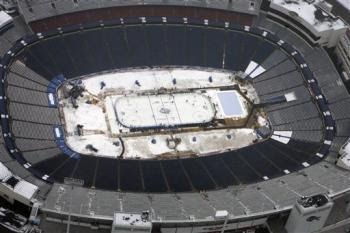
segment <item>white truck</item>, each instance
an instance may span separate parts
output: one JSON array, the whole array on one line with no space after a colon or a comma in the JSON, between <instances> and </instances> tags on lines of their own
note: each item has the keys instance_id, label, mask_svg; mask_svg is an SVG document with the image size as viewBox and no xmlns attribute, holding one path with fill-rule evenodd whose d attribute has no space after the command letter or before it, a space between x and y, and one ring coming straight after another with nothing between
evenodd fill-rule
<instances>
[{"instance_id":1,"label":"white truck","mask_svg":"<svg viewBox=\"0 0 350 233\"><path fill-rule=\"evenodd\" d=\"M4 11L0 11L0 33L5 31L11 27L13 26L13 18Z\"/></svg>"},{"instance_id":2,"label":"white truck","mask_svg":"<svg viewBox=\"0 0 350 233\"><path fill-rule=\"evenodd\" d=\"M350 170L350 138L349 138L340 149L339 153L340 155L339 159L338 157L337 165L348 170Z\"/></svg>"}]
</instances>

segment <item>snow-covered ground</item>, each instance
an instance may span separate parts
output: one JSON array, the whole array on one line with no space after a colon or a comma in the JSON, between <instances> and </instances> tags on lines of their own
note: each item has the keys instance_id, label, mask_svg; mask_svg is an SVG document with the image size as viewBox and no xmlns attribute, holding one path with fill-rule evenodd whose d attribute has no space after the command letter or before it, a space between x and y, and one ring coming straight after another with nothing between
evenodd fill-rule
<instances>
[{"instance_id":1,"label":"snow-covered ground","mask_svg":"<svg viewBox=\"0 0 350 233\"><path fill-rule=\"evenodd\" d=\"M209 128L205 131L199 127L177 131L170 131L164 128L152 132L141 130L136 131L132 128L136 128L204 123L216 119L240 119L248 116L247 106L249 102L234 90L227 90L221 91L220 87L239 85L241 91L252 97L251 101L259 102L255 91L250 85L244 85L236 80L233 73L216 70L202 70L173 68L159 69L133 70L127 70L106 74L89 76L81 80L85 88L84 94L75 101L79 108L72 107L71 100L62 98L64 92L59 92L61 110L65 127L66 143L70 148L79 153L100 156L132 158L150 158L161 157L202 155L214 152L240 148L248 145L258 138L253 129L223 129ZM231 95L220 99L219 93ZM233 113L224 108L237 108ZM77 130L79 124L81 129Z\"/></svg>"},{"instance_id":2,"label":"snow-covered ground","mask_svg":"<svg viewBox=\"0 0 350 233\"><path fill-rule=\"evenodd\" d=\"M76 136L78 135L70 136L66 137L66 143L75 151L82 154L88 154L100 156L113 157L118 157L122 154L123 148L122 144L118 138L111 138L104 134L98 135L100 134L95 134L97 135L90 135ZM87 148L87 145L91 145L97 150L96 152L91 150Z\"/></svg>"},{"instance_id":3,"label":"snow-covered ground","mask_svg":"<svg viewBox=\"0 0 350 233\"><path fill-rule=\"evenodd\" d=\"M337 0L337 2L338 2L350 11L350 0Z\"/></svg>"},{"instance_id":4,"label":"snow-covered ground","mask_svg":"<svg viewBox=\"0 0 350 233\"><path fill-rule=\"evenodd\" d=\"M125 147L124 158L152 158L162 156L167 153L176 156L182 153L201 155L221 151L225 151L231 149L235 149L247 146L253 143L253 140L257 139L256 132L252 129L224 129L220 130L214 130L198 132L183 133L173 134L172 138L177 138L182 141L177 146L175 150L168 147L167 140L171 138L170 135L157 135L138 137L123 138Z\"/></svg>"},{"instance_id":5,"label":"snow-covered ground","mask_svg":"<svg viewBox=\"0 0 350 233\"><path fill-rule=\"evenodd\" d=\"M314 6L318 4L322 1L320 0L316 0L312 3L310 3L305 0L273 0L272 2L277 5L289 11L295 12L301 18L311 25L318 31L324 31L328 30L332 27L335 31L336 30L345 26L343 21L339 19L336 20L326 19L323 21L316 19L315 14L316 9L318 9ZM322 13L325 17L329 16L326 12L322 12ZM344 2L348 1L349 3L349 0L343 0Z\"/></svg>"},{"instance_id":6,"label":"snow-covered ground","mask_svg":"<svg viewBox=\"0 0 350 233\"><path fill-rule=\"evenodd\" d=\"M83 83L86 89L91 93L97 95L107 91L117 89L120 93L132 91L135 92L149 90L158 90L163 88L168 89L178 89L204 88L222 86L233 85L235 82L234 77L234 73L226 71L216 70L199 70L187 68L156 68L152 69L143 69L121 70L116 72L93 75L83 80ZM101 82L104 82L105 86L101 91Z\"/></svg>"},{"instance_id":7,"label":"snow-covered ground","mask_svg":"<svg viewBox=\"0 0 350 233\"><path fill-rule=\"evenodd\" d=\"M106 117L102 110L102 108L96 105L90 104L85 103L86 98L79 100L79 108L76 109L72 107L72 104L67 100L61 101L63 111L65 120L66 132L75 132L77 124L83 125L85 130L91 130L91 131L95 130L106 131L107 129L106 120L102 120Z\"/></svg>"}]
</instances>

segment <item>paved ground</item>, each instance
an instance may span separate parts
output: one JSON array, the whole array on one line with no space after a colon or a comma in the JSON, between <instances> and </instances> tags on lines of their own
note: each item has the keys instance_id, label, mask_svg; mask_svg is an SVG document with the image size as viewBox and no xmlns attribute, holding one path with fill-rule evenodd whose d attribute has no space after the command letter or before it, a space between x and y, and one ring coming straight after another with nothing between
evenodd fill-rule
<instances>
[{"instance_id":1,"label":"paved ground","mask_svg":"<svg viewBox=\"0 0 350 233\"><path fill-rule=\"evenodd\" d=\"M338 15L342 17L343 19L349 23L350 23L350 14L349 10L348 10L340 4L335 0L328 0L326 1L333 5L333 9L332 12L334 15ZM350 4L350 0L349 0L349 4Z\"/></svg>"},{"instance_id":2,"label":"paved ground","mask_svg":"<svg viewBox=\"0 0 350 233\"><path fill-rule=\"evenodd\" d=\"M40 226L43 231L43 233L66 233L67 226L64 224L60 224L46 221L42 221L42 222L40 225ZM87 227L77 226L71 225L70 229L70 233L110 233L111 230L110 229L104 230L105 229L95 230L91 229ZM2 233L1 228L0 231Z\"/></svg>"}]
</instances>

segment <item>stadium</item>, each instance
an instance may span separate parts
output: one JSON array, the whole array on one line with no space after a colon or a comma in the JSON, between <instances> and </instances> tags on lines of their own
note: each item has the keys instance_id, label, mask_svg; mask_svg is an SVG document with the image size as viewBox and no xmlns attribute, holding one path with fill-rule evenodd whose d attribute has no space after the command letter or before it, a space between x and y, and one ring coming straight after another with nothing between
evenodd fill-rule
<instances>
[{"instance_id":1,"label":"stadium","mask_svg":"<svg viewBox=\"0 0 350 233\"><path fill-rule=\"evenodd\" d=\"M347 38L348 60L350 51L349 25L346 20L331 13L332 5L320 0L311 1L267 0L184 1L140 0L130 1L57 1L40 0L12 2L19 13L10 12L0 17L2 24L0 39L0 77L2 81L0 91L1 132L0 173L1 178L0 197L11 204L6 211L14 211L16 220L1 220L0 225L11 232L146 232L179 233L230 232L275 232L279 233L344 232L349 224L349 173L350 167L346 144L350 134L350 99L347 82L346 61L340 66L341 42Z\"/></svg>"}]
</instances>

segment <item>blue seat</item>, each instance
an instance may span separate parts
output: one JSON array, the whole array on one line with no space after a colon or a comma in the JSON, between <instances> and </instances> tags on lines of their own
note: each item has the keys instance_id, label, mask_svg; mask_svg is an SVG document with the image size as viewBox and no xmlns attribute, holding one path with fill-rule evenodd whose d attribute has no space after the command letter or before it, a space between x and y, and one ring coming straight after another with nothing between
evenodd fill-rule
<instances>
[{"instance_id":1,"label":"blue seat","mask_svg":"<svg viewBox=\"0 0 350 233\"><path fill-rule=\"evenodd\" d=\"M67 54L71 57L72 64L71 65L71 70L76 72L71 76L74 77L84 75L92 73L99 71L99 67L95 64L95 59L90 51L89 47L83 37L84 34L79 32L80 33L69 34L63 37L63 41L64 45L63 45L62 49L65 49ZM66 59L63 57L57 57L57 59Z\"/></svg>"},{"instance_id":2,"label":"blue seat","mask_svg":"<svg viewBox=\"0 0 350 233\"><path fill-rule=\"evenodd\" d=\"M226 156L224 155L215 155L211 156L206 156L200 159L205 167L211 175L215 181L217 185L223 188L232 185L238 185L239 181L232 175L232 173L229 168L225 165L223 160L222 159L223 156Z\"/></svg>"},{"instance_id":3,"label":"blue seat","mask_svg":"<svg viewBox=\"0 0 350 233\"><path fill-rule=\"evenodd\" d=\"M305 61L303 57L302 57L300 53L298 53L294 55L294 58L298 64L302 64L306 62Z\"/></svg>"},{"instance_id":4,"label":"blue seat","mask_svg":"<svg viewBox=\"0 0 350 233\"><path fill-rule=\"evenodd\" d=\"M81 34L84 39L87 46L97 69L95 72L108 70L114 67L114 63L109 50L109 47L105 45L106 37L105 30L101 29L102 30L98 29L99 30L93 30L85 31ZM105 43L101 43L101 41L103 42Z\"/></svg>"},{"instance_id":5,"label":"blue seat","mask_svg":"<svg viewBox=\"0 0 350 233\"><path fill-rule=\"evenodd\" d=\"M81 26L80 24L72 24L74 25L70 25L64 26L61 28L62 32L66 33L75 32L80 30Z\"/></svg>"},{"instance_id":6,"label":"blue seat","mask_svg":"<svg viewBox=\"0 0 350 233\"><path fill-rule=\"evenodd\" d=\"M267 41L261 41L252 59L254 61L259 64L260 64L267 58L277 49L278 49L276 46L271 43Z\"/></svg>"},{"instance_id":7,"label":"blue seat","mask_svg":"<svg viewBox=\"0 0 350 233\"><path fill-rule=\"evenodd\" d=\"M243 31L244 30L244 26L232 23L230 23L229 28L229 29L239 31Z\"/></svg>"},{"instance_id":8,"label":"blue seat","mask_svg":"<svg viewBox=\"0 0 350 233\"><path fill-rule=\"evenodd\" d=\"M189 24L191 25L204 26L204 21L203 19L195 18L187 18L188 25Z\"/></svg>"},{"instance_id":9,"label":"blue seat","mask_svg":"<svg viewBox=\"0 0 350 233\"><path fill-rule=\"evenodd\" d=\"M205 169L202 164L200 160L201 159L192 158L188 158L190 159L186 159L180 160L180 163L182 163L184 169L188 175L189 178L191 182L196 190L207 190L216 188L216 186L213 182L210 176Z\"/></svg>"},{"instance_id":10,"label":"blue seat","mask_svg":"<svg viewBox=\"0 0 350 233\"><path fill-rule=\"evenodd\" d=\"M127 46L130 58L130 66L132 67L147 66L151 65L150 62L151 58L149 49L146 43L145 32L144 27L136 26L134 27L126 27Z\"/></svg>"},{"instance_id":11,"label":"blue seat","mask_svg":"<svg viewBox=\"0 0 350 233\"><path fill-rule=\"evenodd\" d=\"M224 52L225 36L225 31L220 29L210 29L212 30L207 30L206 37L207 35L205 48L206 50L206 66L214 68L223 68L223 56Z\"/></svg>"},{"instance_id":12,"label":"blue seat","mask_svg":"<svg viewBox=\"0 0 350 233\"><path fill-rule=\"evenodd\" d=\"M122 190L135 191L143 191L141 179L140 169L138 160L119 160L120 168L119 172L120 176L120 187L118 187Z\"/></svg>"},{"instance_id":13,"label":"blue seat","mask_svg":"<svg viewBox=\"0 0 350 233\"><path fill-rule=\"evenodd\" d=\"M59 34L60 34L59 30L57 28L52 30L46 31L41 33L43 37L43 38L47 38L58 35ZM40 40L37 35L35 35L37 38L37 40Z\"/></svg>"},{"instance_id":14,"label":"blue seat","mask_svg":"<svg viewBox=\"0 0 350 233\"><path fill-rule=\"evenodd\" d=\"M163 22L162 17L158 16L147 16L146 18L147 24L153 24L157 23L155 24L161 23Z\"/></svg>"},{"instance_id":15,"label":"blue seat","mask_svg":"<svg viewBox=\"0 0 350 233\"><path fill-rule=\"evenodd\" d=\"M113 64L113 68L123 68L128 67L130 62L129 63L130 58L127 47L126 41L124 36L125 34L124 29L120 27L117 27L113 28L107 28L104 30L105 38L109 51Z\"/></svg>"},{"instance_id":16,"label":"blue seat","mask_svg":"<svg viewBox=\"0 0 350 233\"><path fill-rule=\"evenodd\" d=\"M103 26L114 26L121 25L121 22L119 18L114 18L112 19L108 20L104 20L101 22L105 25Z\"/></svg>"},{"instance_id":17,"label":"blue seat","mask_svg":"<svg viewBox=\"0 0 350 233\"><path fill-rule=\"evenodd\" d=\"M225 28L225 22L221 21L213 20L212 19L210 20L209 21L208 25L213 27L220 28Z\"/></svg>"},{"instance_id":18,"label":"blue seat","mask_svg":"<svg viewBox=\"0 0 350 233\"><path fill-rule=\"evenodd\" d=\"M58 75L56 74L63 73L61 69L56 66L59 54L53 53L51 57L50 49L47 45L51 44L52 40L44 40L31 46L26 50L22 53L26 60L26 65L35 72L48 80L51 80L53 76ZM54 43L56 44L51 46L58 48L59 44ZM69 60L66 56L64 59Z\"/></svg>"},{"instance_id":19,"label":"blue seat","mask_svg":"<svg viewBox=\"0 0 350 233\"><path fill-rule=\"evenodd\" d=\"M277 35L276 35L272 33L269 32L266 36L267 39L275 43L276 43L281 40L280 39Z\"/></svg>"},{"instance_id":20,"label":"blue seat","mask_svg":"<svg viewBox=\"0 0 350 233\"><path fill-rule=\"evenodd\" d=\"M186 65L186 43L187 45L186 38L186 31L184 26L178 26L172 25L166 27L166 32L167 50L169 53L168 55L170 60L170 64L175 65Z\"/></svg>"},{"instance_id":21,"label":"blue seat","mask_svg":"<svg viewBox=\"0 0 350 233\"><path fill-rule=\"evenodd\" d=\"M123 17L124 24L141 24L142 22L140 18L141 17L125 17L124 19Z\"/></svg>"},{"instance_id":22,"label":"blue seat","mask_svg":"<svg viewBox=\"0 0 350 233\"><path fill-rule=\"evenodd\" d=\"M154 161L141 161L140 164L143 175L144 184L146 193L147 192L163 192L167 191L167 187L164 179L163 178L162 171L160 165L160 161L152 160Z\"/></svg>"},{"instance_id":23,"label":"blue seat","mask_svg":"<svg viewBox=\"0 0 350 233\"><path fill-rule=\"evenodd\" d=\"M12 53L16 54L25 47L21 42L17 41L11 48L12 49L10 49Z\"/></svg>"},{"instance_id":24,"label":"blue seat","mask_svg":"<svg viewBox=\"0 0 350 233\"><path fill-rule=\"evenodd\" d=\"M164 30L164 26L154 25L149 25L145 27L146 37L147 42L149 47L151 62L152 65L168 65L170 64L169 59L166 53L165 34Z\"/></svg>"},{"instance_id":25,"label":"blue seat","mask_svg":"<svg viewBox=\"0 0 350 233\"><path fill-rule=\"evenodd\" d=\"M94 22L83 23L81 26L83 29L92 29L101 27L101 21L92 21Z\"/></svg>"},{"instance_id":26,"label":"blue seat","mask_svg":"<svg viewBox=\"0 0 350 233\"><path fill-rule=\"evenodd\" d=\"M95 177L96 166L98 165L97 161L98 159L97 157L89 156L83 156L79 161L79 163L77 168L72 175L73 178L77 179L84 180L84 182L83 186L85 187L89 187L93 186L94 177Z\"/></svg>"},{"instance_id":27,"label":"blue seat","mask_svg":"<svg viewBox=\"0 0 350 233\"><path fill-rule=\"evenodd\" d=\"M183 19L182 17L172 16L168 16L166 17L167 19L167 23L172 24L181 24L183 23Z\"/></svg>"},{"instance_id":28,"label":"blue seat","mask_svg":"<svg viewBox=\"0 0 350 233\"><path fill-rule=\"evenodd\" d=\"M173 160L165 160L161 161L161 162L164 172L166 178L170 188L172 192L179 192L192 191L192 189L188 179L187 178L181 165L180 164L179 160L175 159L171 159Z\"/></svg>"},{"instance_id":29,"label":"blue seat","mask_svg":"<svg viewBox=\"0 0 350 233\"><path fill-rule=\"evenodd\" d=\"M295 50L291 45L285 42L285 44L284 42L281 46L286 52L290 54L294 52Z\"/></svg>"},{"instance_id":30,"label":"blue seat","mask_svg":"<svg viewBox=\"0 0 350 233\"><path fill-rule=\"evenodd\" d=\"M194 66L206 66L206 55L204 51L205 49L205 41L206 35L205 31L201 28L195 27L187 27L186 38L187 38L186 43L186 52L187 56L185 57L187 62L187 65Z\"/></svg>"},{"instance_id":31,"label":"blue seat","mask_svg":"<svg viewBox=\"0 0 350 233\"><path fill-rule=\"evenodd\" d=\"M102 158L98 158L98 165L95 178L95 184L96 188L100 189L115 190L119 190L118 183L119 175L119 171L118 167L119 161L118 159L106 158L100 157Z\"/></svg>"}]
</instances>

